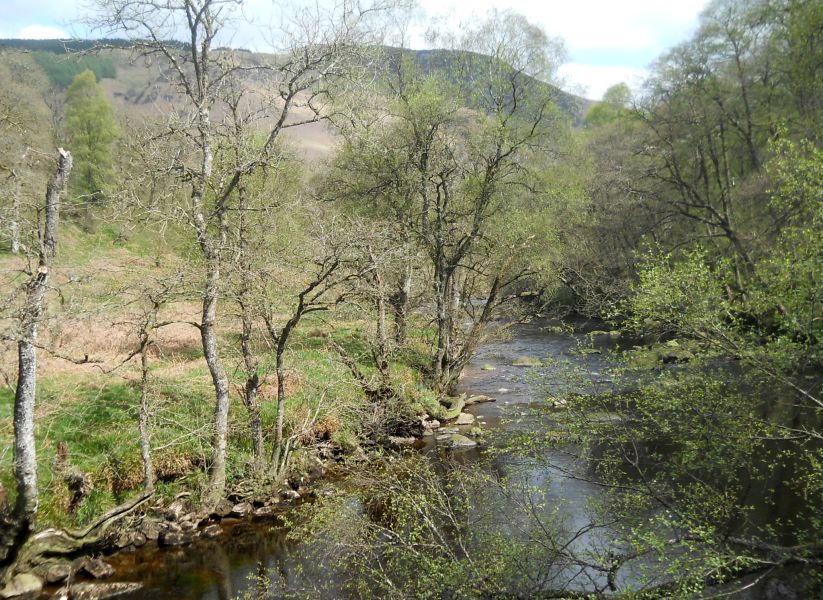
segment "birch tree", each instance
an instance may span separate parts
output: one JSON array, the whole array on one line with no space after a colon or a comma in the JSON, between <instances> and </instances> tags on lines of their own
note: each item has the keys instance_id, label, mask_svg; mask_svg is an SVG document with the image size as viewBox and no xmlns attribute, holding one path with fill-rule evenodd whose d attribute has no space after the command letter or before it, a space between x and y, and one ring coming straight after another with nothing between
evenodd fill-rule
<instances>
[{"instance_id":1,"label":"birch tree","mask_svg":"<svg viewBox=\"0 0 823 600\"><path fill-rule=\"evenodd\" d=\"M339 164L337 194L355 204L365 197L374 210L407 231L426 259L436 329L431 376L441 395L453 390L461 371L481 339L486 324L504 303L516 297L517 284L533 274L532 266L523 260L535 243L547 196L539 172L560 152L566 125L556 106L554 89L546 84L557 61L560 45L517 14L492 14L488 22L466 32L460 40L447 40L454 49L432 59L445 63L444 74L428 73L408 53L398 52L390 59L388 110L376 110L373 119L350 131Z\"/></svg>"},{"instance_id":2,"label":"birch tree","mask_svg":"<svg viewBox=\"0 0 823 600\"><path fill-rule=\"evenodd\" d=\"M17 494L10 522L5 525L0 536L0 566L6 566L14 560L16 552L32 531L39 503L34 414L36 396L38 331L45 308L45 297L51 269L57 248L60 208L60 197L66 187L72 166L72 155L60 147L55 172L47 187L42 229L38 231L39 246L36 257L36 265L30 264L27 269L28 279L23 288L24 300L19 313L18 350L18 373L14 404L14 472Z\"/></svg>"},{"instance_id":3,"label":"birch tree","mask_svg":"<svg viewBox=\"0 0 823 600\"><path fill-rule=\"evenodd\" d=\"M178 155L171 157L172 167L187 187L186 220L194 235L202 263L202 311L199 325L203 350L215 391L212 454L209 469L209 486L203 500L206 506L216 503L223 496L226 480L227 437L230 396L229 380L218 337L218 307L224 285L230 212L235 208L241 182L271 162L279 138L285 129L323 119L333 83L341 81L358 57L359 42L368 31L368 18L376 9L345 2L329 10L307 9L292 16L282 34L279 53L255 64L244 64L236 52L215 49L217 41L229 38L231 20L238 17L239 2L232 0L175 0L161 4L147 0L100 0L96 25L111 35L125 35L134 40L133 48L144 57L158 63L179 94L181 118L169 117L164 133L179 142ZM223 143L236 123L227 109L242 81L251 92L241 108L247 116L240 120L244 127L261 128L260 141L239 163L222 159Z\"/></svg>"}]
</instances>

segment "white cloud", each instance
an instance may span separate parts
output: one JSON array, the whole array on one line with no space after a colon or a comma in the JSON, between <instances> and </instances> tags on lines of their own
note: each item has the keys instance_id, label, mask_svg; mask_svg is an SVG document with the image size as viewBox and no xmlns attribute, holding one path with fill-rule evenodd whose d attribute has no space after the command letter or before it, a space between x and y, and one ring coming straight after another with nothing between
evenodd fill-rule
<instances>
[{"instance_id":1,"label":"white cloud","mask_svg":"<svg viewBox=\"0 0 823 600\"><path fill-rule=\"evenodd\" d=\"M57 27L37 25L29 25L21 30L16 37L24 39L65 39L71 37L66 33Z\"/></svg>"},{"instance_id":2,"label":"white cloud","mask_svg":"<svg viewBox=\"0 0 823 600\"><path fill-rule=\"evenodd\" d=\"M549 33L563 37L573 55L574 51L608 49L631 50L647 49L654 55L684 38L696 24L697 16L709 0L679 0L675 2L662 2L658 0L579 0L571 2L567 0L545 0L538 2L531 0L507 0L419 0L429 17L442 17L452 24L472 21L484 16L487 11L495 7L499 9L507 8L521 13L531 20L542 25Z\"/></svg>"},{"instance_id":3,"label":"white cloud","mask_svg":"<svg viewBox=\"0 0 823 600\"><path fill-rule=\"evenodd\" d=\"M559 68L558 73L563 83L562 87L568 91L595 100L600 100L604 92L613 85L624 82L635 92L640 86L647 73L646 69L620 66L600 66L577 63L566 63Z\"/></svg>"},{"instance_id":4,"label":"white cloud","mask_svg":"<svg viewBox=\"0 0 823 600\"><path fill-rule=\"evenodd\" d=\"M541 3L538 18L548 30L565 37L570 49L603 49L610 48L626 50L649 49L658 52L685 36L696 22L696 18L702 8L707 4L707 0L679 0L675 2L662 2L658 0L635 0L619 2L614 0L582 0L577 2L553 1Z\"/></svg>"}]
</instances>

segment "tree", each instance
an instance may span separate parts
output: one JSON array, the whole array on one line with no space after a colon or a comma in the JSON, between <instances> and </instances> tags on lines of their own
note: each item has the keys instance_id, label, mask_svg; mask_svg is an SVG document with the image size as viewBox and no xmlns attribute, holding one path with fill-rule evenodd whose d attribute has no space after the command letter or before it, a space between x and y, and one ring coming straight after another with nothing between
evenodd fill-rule
<instances>
[{"instance_id":1,"label":"tree","mask_svg":"<svg viewBox=\"0 0 823 600\"><path fill-rule=\"evenodd\" d=\"M47 85L45 80L34 67L30 57L16 52L4 51L0 63L0 78L8 83L0 88L0 224L0 236L13 253L25 252L26 246L33 242L25 237L37 229L32 225L33 217L40 207L43 187L48 184L50 161L44 156L50 156L49 148L53 147L54 141L48 109L42 99L42 93Z\"/></svg>"},{"instance_id":2,"label":"tree","mask_svg":"<svg viewBox=\"0 0 823 600\"><path fill-rule=\"evenodd\" d=\"M236 261L231 274L231 287L228 293L237 306L242 328L239 339L246 379L240 390L240 396L248 412L255 472L280 478L285 474L296 440L287 438L284 427L286 415L286 354L292 337L305 315L330 309L338 303L343 292L337 290L349 275L346 267L348 246L351 242L348 229L294 189L290 166L282 164L269 170L269 185L262 185L259 180L248 186L240 184L238 206L232 231L235 244ZM273 370L276 381L276 416L270 461L265 458L264 437L259 390L266 378L265 355L273 356ZM278 206L269 206L271 184L278 186ZM263 351L255 343L255 333L262 329ZM286 230L291 232L286 240L282 233Z\"/></svg>"},{"instance_id":3,"label":"tree","mask_svg":"<svg viewBox=\"0 0 823 600\"><path fill-rule=\"evenodd\" d=\"M787 99L797 110L796 126L806 138L819 138L821 134L821 114L823 114L821 99L823 95L823 63L819 60L823 50L823 37L820 32L823 27L823 8L819 3L806 0L788 0L776 4L776 8L782 27L777 28L773 37L771 50L781 82L787 89Z\"/></svg>"},{"instance_id":4,"label":"tree","mask_svg":"<svg viewBox=\"0 0 823 600\"><path fill-rule=\"evenodd\" d=\"M517 297L517 286L535 273L525 258L535 242L536 232L543 230L546 196L539 173L558 152L566 125L555 104L555 90L545 83L557 62L558 44L517 14L503 13L467 33L444 58L444 73L424 75L404 52L391 59L389 115L364 120L366 129L346 131L347 143L340 161L341 181L350 181L336 192L343 197L368 199L373 209L405 230L427 258L436 330L432 379L441 396L452 391L462 370L482 337L485 326L502 305Z\"/></svg>"},{"instance_id":5,"label":"tree","mask_svg":"<svg viewBox=\"0 0 823 600\"><path fill-rule=\"evenodd\" d=\"M187 222L195 238L202 266L202 308L199 326L204 354L215 392L212 456L209 467L209 486L203 501L207 506L221 499L225 486L230 387L218 337L218 304L222 295L227 265L225 253L230 233L229 215L236 207L243 182L272 163L280 134L287 128L322 119L332 84L342 78L351 65L357 65L359 42L368 31L367 19L376 7L354 7L346 3L329 13L306 9L292 20L295 29L284 32L282 51L260 65L243 65L241 54L212 48L238 4L230 0L175 0L160 7L148 0L100 0L98 26L112 32L121 32L134 40L135 51L158 59L179 92L182 117L169 124L163 137L173 137L179 148L176 155L169 157L173 171L179 174L187 195ZM237 134L237 127L248 128L265 118L266 128L256 143L245 147L242 153L236 156L227 140L248 140L246 136ZM252 72L263 82L254 88L257 98L238 104L244 76ZM234 105L242 111L241 119L231 113ZM183 34L186 44L171 42ZM295 110L302 114L296 119L290 118Z\"/></svg>"},{"instance_id":6,"label":"tree","mask_svg":"<svg viewBox=\"0 0 823 600\"><path fill-rule=\"evenodd\" d=\"M815 509L821 502L821 314L821 156L815 91L820 83L811 76L820 65L818 2L711 2L695 38L666 54L656 66L639 106L607 115L598 110L583 135L592 152L588 188L591 197L584 224L583 252L575 253L567 267L573 286L600 301L595 308L656 343L653 349L628 353L629 366L666 345L675 352L663 360L683 363L669 369L660 364L652 374L633 370L613 394L572 394L562 408L546 406L568 436L581 446L581 469L572 476L591 479L605 490L599 520L614 523L614 543L591 562L613 565L615 574L648 564L648 576L625 590L628 595L686 597L735 594L775 575L808 586L798 595L819 596L823 525ZM564 440L561 451L576 452ZM552 466L562 473L567 463Z\"/></svg>"},{"instance_id":7,"label":"tree","mask_svg":"<svg viewBox=\"0 0 823 600\"><path fill-rule=\"evenodd\" d=\"M80 199L86 210L87 219L91 217L91 208L103 199L112 181L113 171L113 144L119 135L119 128L114 117L113 109L102 88L97 82L95 74L87 69L76 76L67 90L66 111L66 134L76 162L70 190L74 196Z\"/></svg>"},{"instance_id":8,"label":"tree","mask_svg":"<svg viewBox=\"0 0 823 600\"><path fill-rule=\"evenodd\" d=\"M4 524L3 533L0 537L0 566L6 566L16 559L16 553L32 531L39 503L35 438L34 433L34 412L36 395L38 330L45 307L45 298L51 267L57 250L60 210L60 197L66 187L72 167L72 155L60 148L55 173L47 188L42 231L38 232L37 267L28 273L29 278L24 287L25 299L19 315L18 354L18 373L14 404L14 469L16 485L16 500L10 522Z\"/></svg>"},{"instance_id":9,"label":"tree","mask_svg":"<svg viewBox=\"0 0 823 600\"><path fill-rule=\"evenodd\" d=\"M785 217L775 241L761 248L753 266L758 277L749 278L745 297L727 292L738 279L735 262L707 243L667 253L654 246L640 258L634 273L636 279L620 313L636 331L682 350L689 343L693 350L688 364L650 374L631 371L629 388L619 394L583 394L571 396L559 420L583 447L587 475L608 490L602 516L618 523L619 542L611 557L618 571L642 560L654 565L655 574L665 574L666 583L647 582L657 594L688 598L711 591L733 592L749 586L752 580L788 568L800 569L808 597L819 593L818 567L823 563L822 523L815 511L823 499L820 452L821 394L821 300L823 292L818 274L823 266L823 226L820 197L823 186L823 152L809 140L794 142L779 130L778 138L767 146L765 170L770 180L768 208ZM599 422L592 416L607 411L614 416L609 423Z\"/></svg>"},{"instance_id":10,"label":"tree","mask_svg":"<svg viewBox=\"0 0 823 600\"><path fill-rule=\"evenodd\" d=\"M340 595L340 589L326 589L330 567L346 574L333 584L352 597L411 598L430 599L456 597L468 599L495 598L597 598L606 595L608 564L600 565L578 547L587 530L571 531L564 525L562 516L551 510L545 491L523 485L500 474L498 469L458 464L443 458L436 464L419 454L412 453L390 461L380 460L347 474L355 485L347 503L340 497L323 497L299 507L301 518L289 537L304 542L311 558L324 543L323 560L308 560L303 592L308 596ZM569 574L586 572L585 591L580 591L580 580ZM322 565L326 576L313 577L313 565ZM352 496L367 509L353 510ZM380 519L373 514L379 506Z\"/></svg>"},{"instance_id":11,"label":"tree","mask_svg":"<svg viewBox=\"0 0 823 600\"><path fill-rule=\"evenodd\" d=\"M630 88L624 83L619 83L607 89L603 96L602 101L593 105L588 111L585 118L585 122L587 126L601 126L614 121L625 115L630 107L632 100Z\"/></svg>"}]
</instances>

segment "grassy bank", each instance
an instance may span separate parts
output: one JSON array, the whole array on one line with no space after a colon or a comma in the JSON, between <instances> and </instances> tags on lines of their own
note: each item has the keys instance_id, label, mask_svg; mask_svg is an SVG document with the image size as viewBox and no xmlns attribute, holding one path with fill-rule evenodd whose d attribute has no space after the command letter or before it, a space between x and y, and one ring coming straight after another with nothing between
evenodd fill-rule
<instances>
[{"instance_id":1,"label":"grassy bank","mask_svg":"<svg viewBox=\"0 0 823 600\"><path fill-rule=\"evenodd\" d=\"M187 268L186 251L169 236L161 240L147 231L124 238L104 226L91 234L69 224L65 232L56 279L61 291L51 295L40 355L36 423L41 501L38 525L78 526L141 491L142 477L138 421L141 388L140 356L132 356L138 345L139 287L148 280L161 280ZM296 444L287 479L297 480L317 467L319 460L331 461L362 450L386 416L386 407L373 407L336 353L329 349L329 338L345 349L366 376L374 374L370 337L374 326L363 312L345 306L333 312L308 315L293 334L285 357L287 398L285 432ZM150 355L149 399L151 440L158 493L169 498L185 490L196 498L204 489L211 450L214 392L203 356L198 329L187 322L200 320L195 285L184 284L175 299L162 308L159 319L173 323L158 330ZM240 395L246 377L238 340L239 325L232 302L226 298L221 305L221 344L232 386L229 434L228 490L246 485L252 474L252 451L248 413ZM427 331L419 324L411 329L409 344L396 352L391 378L406 402L390 409L410 416L439 410L433 394L426 389L419 367L427 362ZM2 353L2 367L7 383L0 391L0 482L5 490L13 490L12 418L16 359L13 344L8 343ZM276 417L276 378L274 374L274 354L261 330L251 341L262 359L260 396L266 452L270 454ZM22 265L20 259L7 254L1 258L3 272L11 274Z\"/></svg>"}]
</instances>

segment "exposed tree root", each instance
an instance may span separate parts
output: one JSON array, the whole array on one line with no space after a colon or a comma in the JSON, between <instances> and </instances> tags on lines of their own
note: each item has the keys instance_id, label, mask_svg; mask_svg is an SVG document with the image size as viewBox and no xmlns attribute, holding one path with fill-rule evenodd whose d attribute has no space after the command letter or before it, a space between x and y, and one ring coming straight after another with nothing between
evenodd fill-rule
<instances>
[{"instance_id":1,"label":"exposed tree root","mask_svg":"<svg viewBox=\"0 0 823 600\"><path fill-rule=\"evenodd\" d=\"M153 496L153 490L142 494L108 511L92 523L80 530L72 530L46 529L28 538L19 550L14 561L4 570L3 579L7 580L16 573L30 571L35 567L51 558L62 556L71 556L99 546L106 538L112 525L133 512Z\"/></svg>"}]
</instances>

